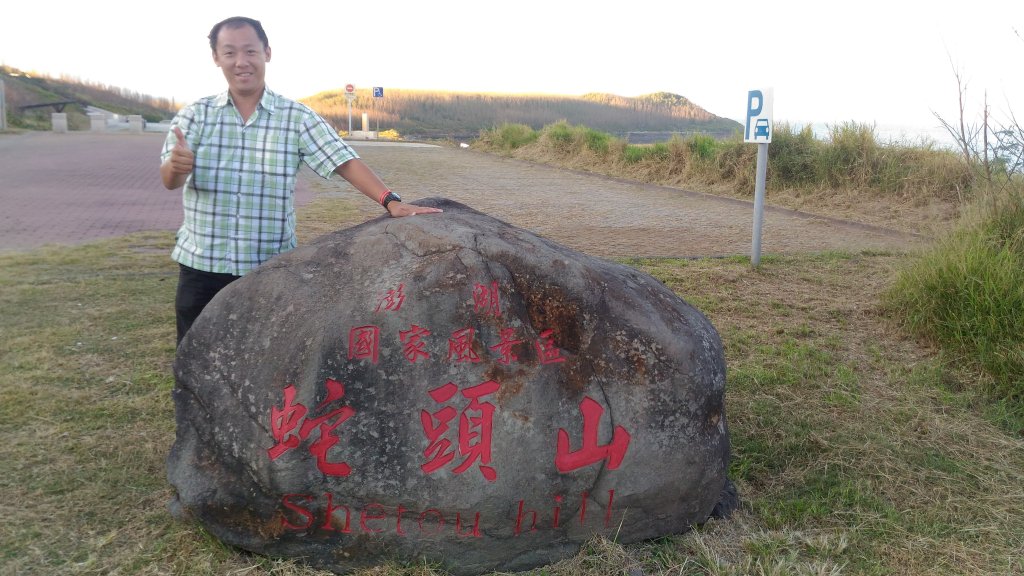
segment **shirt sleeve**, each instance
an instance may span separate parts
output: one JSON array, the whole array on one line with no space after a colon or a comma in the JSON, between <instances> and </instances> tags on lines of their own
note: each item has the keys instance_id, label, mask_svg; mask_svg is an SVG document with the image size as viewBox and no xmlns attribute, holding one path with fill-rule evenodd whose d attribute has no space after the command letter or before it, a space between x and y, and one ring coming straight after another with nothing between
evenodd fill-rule
<instances>
[{"instance_id":1,"label":"shirt sleeve","mask_svg":"<svg viewBox=\"0 0 1024 576\"><path fill-rule=\"evenodd\" d=\"M325 179L329 178L336 168L348 161L360 157L322 117L307 109L307 114L303 124L300 136L300 149L303 161L315 172Z\"/></svg>"}]
</instances>

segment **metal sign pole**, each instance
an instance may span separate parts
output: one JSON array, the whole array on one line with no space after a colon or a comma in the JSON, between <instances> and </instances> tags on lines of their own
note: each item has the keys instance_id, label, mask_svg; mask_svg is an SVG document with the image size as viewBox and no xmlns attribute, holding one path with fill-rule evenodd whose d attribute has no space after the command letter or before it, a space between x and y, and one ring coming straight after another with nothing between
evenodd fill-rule
<instances>
[{"instance_id":1,"label":"metal sign pole","mask_svg":"<svg viewBox=\"0 0 1024 576\"><path fill-rule=\"evenodd\" d=\"M764 212L765 189L766 185L766 172L768 152L768 143L759 143L758 148L756 174L753 229L751 262L754 267L759 266L760 261L762 228Z\"/></svg>"},{"instance_id":2,"label":"metal sign pole","mask_svg":"<svg viewBox=\"0 0 1024 576\"><path fill-rule=\"evenodd\" d=\"M764 208L768 154L768 145L772 140L772 122L773 88L768 88L763 90L752 90L748 91L744 142L758 144L754 206L754 213L751 258L752 267L757 267L760 263L762 230L764 214Z\"/></svg>"},{"instance_id":3,"label":"metal sign pole","mask_svg":"<svg viewBox=\"0 0 1024 576\"><path fill-rule=\"evenodd\" d=\"M352 131L352 99L348 97L348 131L349 137L351 137Z\"/></svg>"}]
</instances>

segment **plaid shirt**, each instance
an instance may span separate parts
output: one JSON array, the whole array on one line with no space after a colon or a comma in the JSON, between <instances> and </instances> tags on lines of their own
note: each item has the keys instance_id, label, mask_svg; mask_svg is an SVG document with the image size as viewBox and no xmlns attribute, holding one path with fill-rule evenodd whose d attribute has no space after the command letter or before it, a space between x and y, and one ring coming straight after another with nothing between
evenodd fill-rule
<instances>
[{"instance_id":1,"label":"plaid shirt","mask_svg":"<svg viewBox=\"0 0 1024 576\"><path fill-rule=\"evenodd\" d=\"M195 156L195 165L183 188L184 223L178 231L172 258L182 264L202 271L242 275L273 256L296 247L294 196L297 175L301 160L322 177L328 178L338 166L358 156L325 121L307 107L265 89L257 109L245 124L227 92L202 99L182 109L171 125L179 126ZM177 141L172 129L165 140L161 160L166 161Z\"/></svg>"}]
</instances>

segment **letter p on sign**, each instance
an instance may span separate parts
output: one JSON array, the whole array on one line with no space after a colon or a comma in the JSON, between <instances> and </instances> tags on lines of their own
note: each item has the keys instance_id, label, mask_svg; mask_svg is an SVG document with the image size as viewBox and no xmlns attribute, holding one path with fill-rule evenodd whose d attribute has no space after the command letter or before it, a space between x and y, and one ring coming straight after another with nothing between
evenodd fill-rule
<instances>
[{"instance_id":1,"label":"letter p on sign","mask_svg":"<svg viewBox=\"0 0 1024 576\"><path fill-rule=\"evenodd\" d=\"M751 143L770 143L773 129L772 118L772 110L773 88L762 90L752 90L748 92L746 118L744 136L744 142Z\"/></svg>"}]
</instances>

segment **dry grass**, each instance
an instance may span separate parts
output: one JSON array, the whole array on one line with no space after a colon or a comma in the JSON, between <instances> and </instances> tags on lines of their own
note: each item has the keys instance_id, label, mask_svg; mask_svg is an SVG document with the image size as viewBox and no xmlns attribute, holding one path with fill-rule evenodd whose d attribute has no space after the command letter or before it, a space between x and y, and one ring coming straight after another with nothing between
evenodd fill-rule
<instances>
[{"instance_id":1,"label":"dry grass","mask_svg":"<svg viewBox=\"0 0 1024 576\"><path fill-rule=\"evenodd\" d=\"M640 263L686 298L700 303L723 335L730 367L728 407L736 459L733 474L748 504L738 521L749 525L736 535L742 543L714 540L710 545L722 558L735 557L736 547L747 551L738 564L749 564L758 532L787 540L808 533L844 541L844 552L820 557L806 552L798 541L780 545L782 550L761 555L766 562L792 562L791 568L819 561L847 566L849 573L955 574L1010 573L1024 569L1020 553L1024 535L1024 491L1015 482L1024 463L1024 442L985 420L973 395L956 392L958 381L973 377L937 363L930 351L894 333L888 319L880 315L877 302L903 256L838 254L775 260L756 272L741 262L698 262L679 268L677 263Z\"/></svg>"},{"instance_id":2,"label":"dry grass","mask_svg":"<svg viewBox=\"0 0 1024 576\"><path fill-rule=\"evenodd\" d=\"M883 144L876 141L871 126L852 124L836 127L829 142L815 140L808 127L796 134L785 124L777 126L769 154L767 202L777 206L928 235L947 228L956 218L969 185L969 172L954 154L928 145ZM535 132L524 126L506 125L484 133L474 146L480 149L524 160L636 181L749 200L754 197L756 146L735 140L718 140L702 135L651 145L629 145L623 140L580 126L570 126L562 121Z\"/></svg>"}]
</instances>

